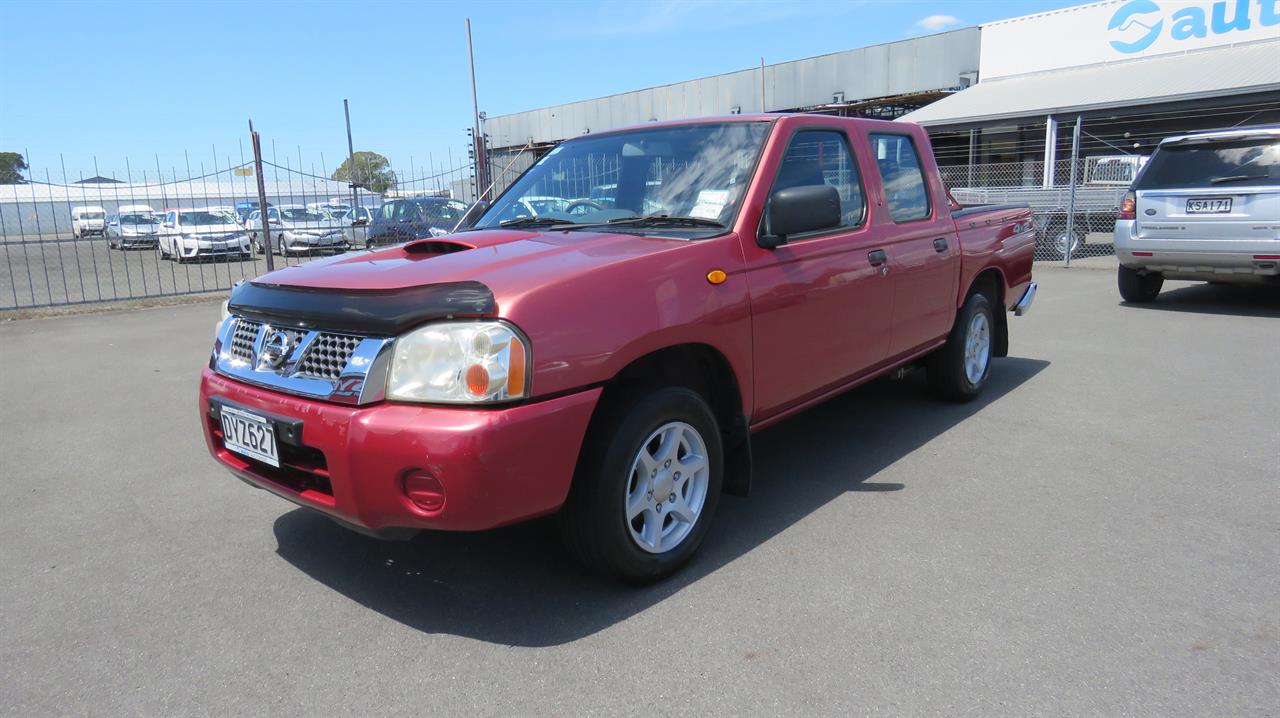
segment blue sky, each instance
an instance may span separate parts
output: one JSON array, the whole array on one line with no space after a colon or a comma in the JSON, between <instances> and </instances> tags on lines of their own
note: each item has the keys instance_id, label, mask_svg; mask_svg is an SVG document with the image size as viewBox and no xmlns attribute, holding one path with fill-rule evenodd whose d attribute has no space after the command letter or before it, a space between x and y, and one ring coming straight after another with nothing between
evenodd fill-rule
<instances>
[{"instance_id":1,"label":"blue sky","mask_svg":"<svg viewBox=\"0 0 1280 718\"><path fill-rule=\"evenodd\" d=\"M0 25L6 28L2 63L5 91L0 106L0 150L27 152L37 179L61 180L63 161L70 180L100 172L123 177L127 157L137 179L143 169L184 172L188 161L194 174L222 165L248 154L247 121L251 116L264 138L265 151L296 166L332 169L347 152L341 99L350 99L356 147L385 153L401 175L423 176L429 158L440 166L451 151L455 165L464 156L471 109L464 19L472 17L481 110L495 115L756 66L761 56L774 63L1077 4L1069 0L966 0L814 2L731 2L720 0L485 2L133 2L83 3L52 0L0 1Z\"/></svg>"}]
</instances>

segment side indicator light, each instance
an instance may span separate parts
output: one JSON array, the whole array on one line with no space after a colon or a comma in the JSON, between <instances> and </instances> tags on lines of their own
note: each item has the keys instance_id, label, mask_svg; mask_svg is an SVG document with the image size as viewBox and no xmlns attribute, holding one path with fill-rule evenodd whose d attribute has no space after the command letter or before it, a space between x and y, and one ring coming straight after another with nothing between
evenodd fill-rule
<instances>
[{"instance_id":1,"label":"side indicator light","mask_svg":"<svg viewBox=\"0 0 1280 718\"><path fill-rule=\"evenodd\" d=\"M706 278L709 283L713 285L719 285L727 280L727 275L724 271L717 269L708 272Z\"/></svg>"}]
</instances>

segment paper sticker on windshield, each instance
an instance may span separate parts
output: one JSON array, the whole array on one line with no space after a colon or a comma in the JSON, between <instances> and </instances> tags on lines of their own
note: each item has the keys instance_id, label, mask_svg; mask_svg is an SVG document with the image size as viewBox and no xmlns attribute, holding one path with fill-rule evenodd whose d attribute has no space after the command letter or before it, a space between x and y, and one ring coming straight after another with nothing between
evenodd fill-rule
<instances>
[{"instance_id":1,"label":"paper sticker on windshield","mask_svg":"<svg viewBox=\"0 0 1280 718\"><path fill-rule=\"evenodd\" d=\"M729 190L700 190L695 205L690 212L690 216L706 219L718 220L720 215L729 199Z\"/></svg>"}]
</instances>

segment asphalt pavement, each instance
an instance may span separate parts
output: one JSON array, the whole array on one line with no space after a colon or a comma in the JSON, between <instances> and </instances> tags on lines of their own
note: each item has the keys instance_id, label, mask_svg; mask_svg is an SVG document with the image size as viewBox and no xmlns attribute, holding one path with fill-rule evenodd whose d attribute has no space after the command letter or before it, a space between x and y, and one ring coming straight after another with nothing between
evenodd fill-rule
<instances>
[{"instance_id":1,"label":"asphalt pavement","mask_svg":"<svg viewBox=\"0 0 1280 718\"><path fill-rule=\"evenodd\" d=\"M1280 295L1173 281L1153 306L1122 306L1110 271L1044 267L1035 310L1011 321L1013 357L997 361L985 396L965 406L928 399L920 376L872 383L756 436L756 484L750 498L725 497L702 552L682 574L641 590L605 583L579 571L563 552L547 520L481 534L428 534L406 543L379 543L233 479L206 455L196 410L197 370L206 361L218 310L214 303L0 323L0 483L0 714L17 716L126 715L940 715L1255 716L1280 714L1280 407L1274 383L1280 347Z\"/></svg>"}]
</instances>

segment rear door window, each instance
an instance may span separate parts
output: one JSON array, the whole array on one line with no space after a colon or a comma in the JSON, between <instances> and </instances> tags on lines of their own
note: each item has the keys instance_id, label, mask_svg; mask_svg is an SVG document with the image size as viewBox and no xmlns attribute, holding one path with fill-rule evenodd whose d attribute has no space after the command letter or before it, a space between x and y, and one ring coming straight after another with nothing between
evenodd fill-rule
<instances>
[{"instance_id":1,"label":"rear door window","mask_svg":"<svg viewBox=\"0 0 1280 718\"><path fill-rule=\"evenodd\" d=\"M896 223L924 220L931 216L931 206L921 162L913 141L909 136L892 134L870 134L869 138L881 178L891 218Z\"/></svg>"},{"instance_id":2,"label":"rear door window","mask_svg":"<svg viewBox=\"0 0 1280 718\"><path fill-rule=\"evenodd\" d=\"M1280 186L1280 139L1266 138L1234 141L1163 146L1158 148L1138 180L1136 189L1222 188L1225 192L1237 187Z\"/></svg>"}]
</instances>

